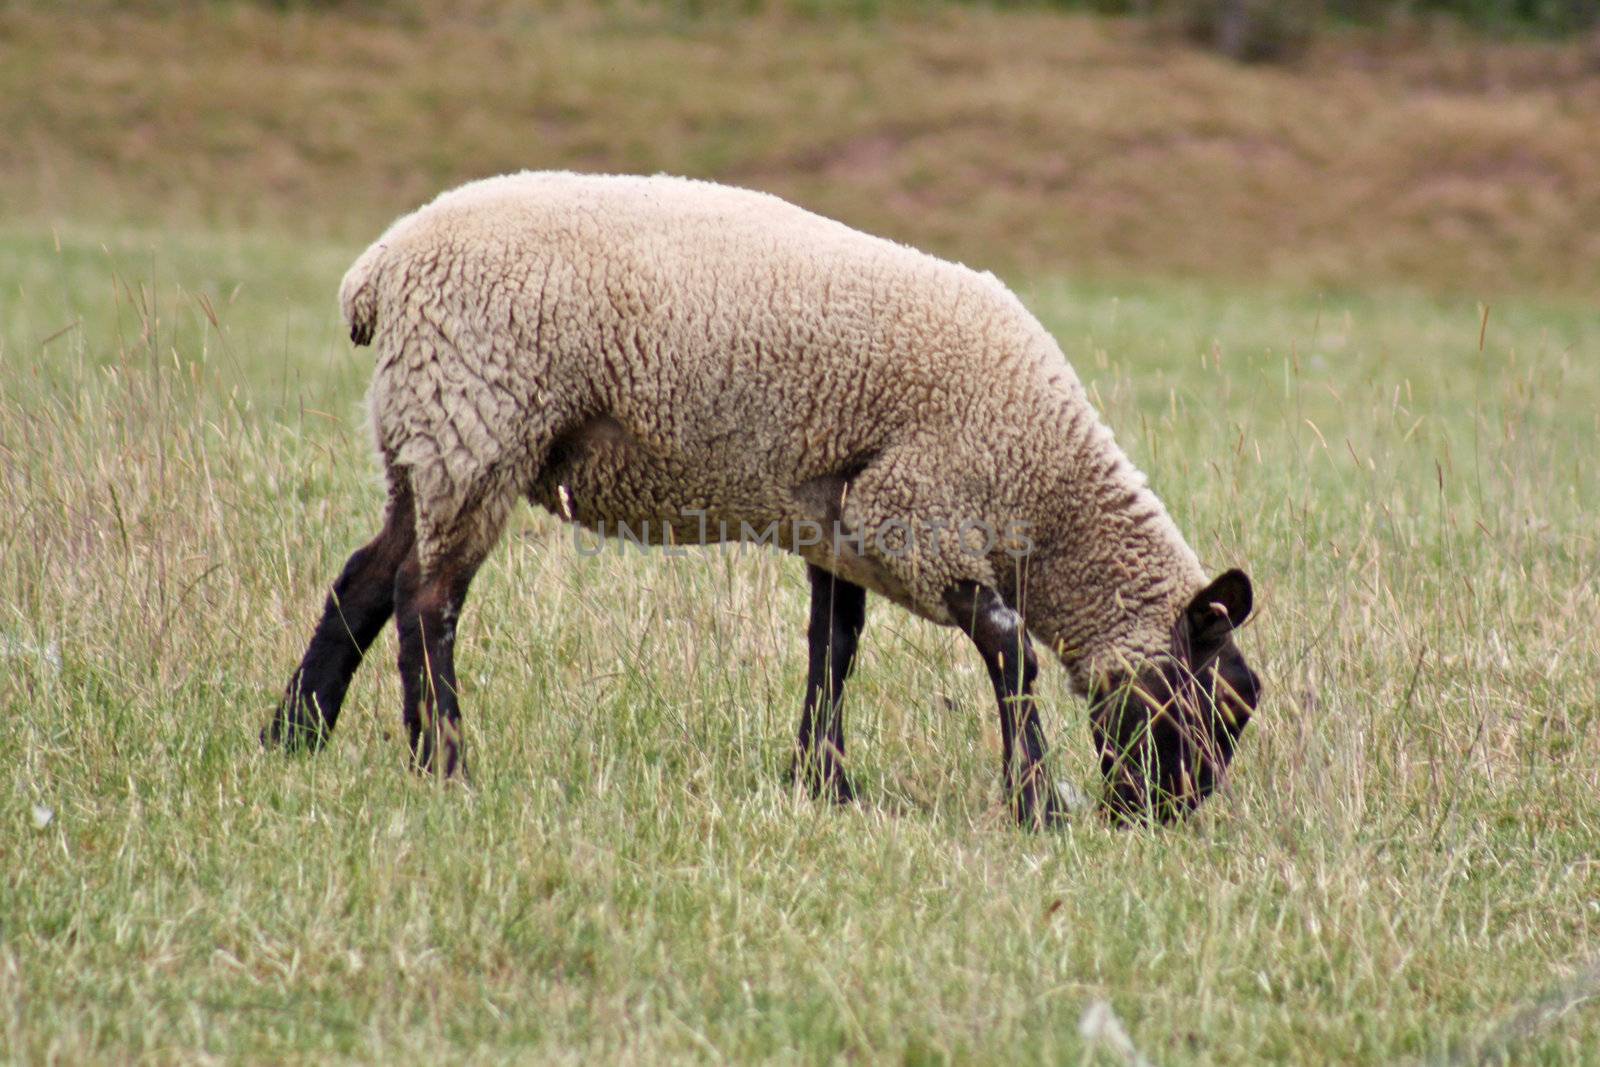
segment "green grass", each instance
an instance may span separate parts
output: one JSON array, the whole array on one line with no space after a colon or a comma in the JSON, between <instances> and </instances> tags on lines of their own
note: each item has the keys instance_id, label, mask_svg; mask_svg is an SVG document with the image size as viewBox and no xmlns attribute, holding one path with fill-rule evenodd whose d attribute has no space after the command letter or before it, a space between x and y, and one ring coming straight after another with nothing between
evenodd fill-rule
<instances>
[{"instance_id":1,"label":"green grass","mask_svg":"<svg viewBox=\"0 0 1600 1067\"><path fill-rule=\"evenodd\" d=\"M838 812L796 796L780 782L803 683L803 570L770 554L581 557L549 516L526 514L473 589L459 651L473 784L445 787L406 772L388 635L358 679L330 749L308 760L261 753L255 736L301 650L328 580L376 523L381 497L360 416L369 356L343 341L332 292L355 250L241 233L44 232L14 223L0 239L0 742L0 1055L20 1061L355 1060L1121 1062L1077 1032L1085 1008L1107 999L1142 1053L1158 1063L1383 1062L1478 1052L1545 1064L1592 1061L1600 1022L1581 1006L1503 1046L1495 1027L1568 980L1592 957L1600 913L1597 741L1600 327L1589 306L1521 302L1489 308L1422 297L1016 279L1211 568L1243 563L1256 579L1261 614L1242 640L1269 689L1226 790L1185 827L1116 833L1089 817L1042 836L1011 828L999 804L997 731L982 669L959 637L875 602L847 715L859 806ZM1058 776L1095 789L1083 709L1047 667L1047 720Z\"/></svg>"}]
</instances>

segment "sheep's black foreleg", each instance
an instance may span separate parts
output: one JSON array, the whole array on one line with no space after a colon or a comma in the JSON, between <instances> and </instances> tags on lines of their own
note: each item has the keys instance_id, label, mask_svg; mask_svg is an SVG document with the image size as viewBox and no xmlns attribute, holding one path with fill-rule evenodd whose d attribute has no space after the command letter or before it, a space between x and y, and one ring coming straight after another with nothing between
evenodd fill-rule
<instances>
[{"instance_id":1,"label":"sheep's black foreleg","mask_svg":"<svg viewBox=\"0 0 1600 1067\"><path fill-rule=\"evenodd\" d=\"M457 679L453 660L456 626L476 566L449 560L425 576L414 552L400 567L394 583L395 616L399 635L399 664L403 693L403 715L415 768L423 773L438 769L446 778L465 773Z\"/></svg>"},{"instance_id":2,"label":"sheep's black foreleg","mask_svg":"<svg viewBox=\"0 0 1600 1067\"><path fill-rule=\"evenodd\" d=\"M1038 663L1021 618L994 589L972 582L961 582L947 593L944 600L958 626L974 641L990 675L997 699L1000 717L1005 795L1013 814L1024 827L1049 826L1061 816L1061 804L1048 782L1043 762L1046 748L1033 689Z\"/></svg>"},{"instance_id":3,"label":"sheep's black foreleg","mask_svg":"<svg viewBox=\"0 0 1600 1067\"><path fill-rule=\"evenodd\" d=\"M385 526L378 536L350 556L327 598L322 617L274 715L260 733L263 746L280 745L289 750L320 746L333 728L351 680L364 655L392 614L395 578L401 563L411 551L415 534L409 497L403 490L392 497Z\"/></svg>"},{"instance_id":4,"label":"sheep's black foreleg","mask_svg":"<svg viewBox=\"0 0 1600 1067\"><path fill-rule=\"evenodd\" d=\"M804 782L812 794L846 804L855 797L843 769L844 740L842 710L843 686L852 669L865 617L866 591L861 587L808 563L811 592L810 619L808 629L809 658L807 683L792 775Z\"/></svg>"}]
</instances>

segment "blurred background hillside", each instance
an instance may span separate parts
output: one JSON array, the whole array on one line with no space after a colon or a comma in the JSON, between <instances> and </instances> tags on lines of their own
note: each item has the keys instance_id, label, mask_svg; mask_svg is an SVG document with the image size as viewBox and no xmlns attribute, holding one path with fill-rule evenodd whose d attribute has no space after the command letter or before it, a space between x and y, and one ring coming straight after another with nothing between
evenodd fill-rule
<instances>
[{"instance_id":1,"label":"blurred background hillside","mask_svg":"<svg viewBox=\"0 0 1600 1067\"><path fill-rule=\"evenodd\" d=\"M1592 0L1288 0L1107 0L1092 4L915 4L893 0L548 4L510 0L322 0L318 2L81 4L15 0L0 7L0 222L91 230L113 221L173 230L243 227L359 244L396 214L467 178L523 168L677 172L767 189L864 228L998 270L1099 277L1170 276L1328 286L1386 284L1487 297L1503 292L1581 295L1600 285L1600 11Z\"/></svg>"}]
</instances>

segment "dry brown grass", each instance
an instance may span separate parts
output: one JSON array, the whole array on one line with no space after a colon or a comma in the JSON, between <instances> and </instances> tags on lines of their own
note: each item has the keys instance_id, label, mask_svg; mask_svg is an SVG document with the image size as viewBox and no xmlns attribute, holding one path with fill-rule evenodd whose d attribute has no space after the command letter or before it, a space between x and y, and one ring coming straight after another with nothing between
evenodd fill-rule
<instances>
[{"instance_id":1,"label":"dry brown grass","mask_svg":"<svg viewBox=\"0 0 1600 1067\"><path fill-rule=\"evenodd\" d=\"M781 15L687 20L661 9L553 9L490 1L446 18L419 1L397 15L212 6L65 16L28 2L0 11L0 181L7 215L148 220L167 225L259 224L357 242L394 214L465 178L524 167L682 172L767 188L859 225L990 266L1108 276L1155 273L1328 285L1398 283L1494 298L1507 291L1581 293L1600 283L1600 67L1583 45L1331 38L1294 68L1245 68L1149 35L1135 24L1043 13L944 8L841 21Z\"/></svg>"}]
</instances>

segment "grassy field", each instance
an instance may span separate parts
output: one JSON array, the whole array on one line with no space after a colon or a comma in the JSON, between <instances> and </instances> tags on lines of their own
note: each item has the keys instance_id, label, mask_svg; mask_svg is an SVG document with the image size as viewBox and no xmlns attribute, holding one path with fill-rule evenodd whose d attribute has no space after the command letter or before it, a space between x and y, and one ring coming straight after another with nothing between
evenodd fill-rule
<instances>
[{"instance_id":1,"label":"grassy field","mask_svg":"<svg viewBox=\"0 0 1600 1067\"><path fill-rule=\"evenodd\" d=\"M1176 203L1155 194L1124 249L1085 236L1094 270L1011 225L1053 194L1021 180L964 203L965 182L1005 157L1035 167L1027 122L919 145L975 145L969 165L930 170L925 203L889 195L918 185L895 144L854 156L859 172L756 145L766 170L745 171L692 116L783 101L741 94L791 53L790 87L825 47L839 66L814 86L816 114L869 131L896 127L934 69L975 94L961 58L1049 49L1110 70L1109 108L1138 87L1127 65L1154 47L1082 19L967 11L825 35L805 21L644 26L651 62L617 67L618 26L573 38L563 60L592 79L646 80L736 57L715 95L688 91L618 115L651 152L636 162L737 177L1001 269L1055 335L1209 567L1247 566L1260 612L1241 640L1269 689L1226 788L1188 825L1161 832L1115 832L1086 816L1047 836L1016 831L999 803L997 730L986 678L965 640L875 602L846 711L859 805L840 812L796 796L781 780L803 684L804 572L795 560L762 553L582 556L551 517L525 513L473 589L459 652L473 784L445 787L406 772L390 635L372 652L329 750L310 760L263 754L256 741L343 557L375 529L381 496L361 417L371 353L348 346L332 298L341 273L386 215L467 170L511 162L481 148L517 94L489 92L508 58L418 68L438 95L413 98L406 62L428 37L413 25L219 6L185 21L158 14L54 21L26 2L0 9L1 150L0 269L0 921L0 1058L18 1062L419 1061L1129 1062L1113 1042L1080 1033L1086 1010L1107 1002L1139 1053L1157 1063L1596 1062L1600 911L1600 473L1600 319L1580 289L1594 188L1565 204L1502 180L1520 239L1423 211L1414 230L1380 214L1253 263L1298 210L1277 185ZM1344 86L1406 138L1405 107L1445 109L1462 144L1517 143L1564 175L1592 166L1571 126L1513 118L1586 114L1596 91L1550 54L1546 79L1520 49L1488 54L1500 90L1420 89L1390 108L1373 87L1451 69L1453 45L1358 68L1326 54L1300 73L1239 72L1185 53L1151 72L1152 86L1214 87L1147 111L1193 129L1245 87L1303 103ZM1057 777L1096 789L1084 711L1048 665L1043 688ZM591 16L571 12L523 25L493 6L433 42L447 59L500 37L547 47ZM291 116L317 87L343 102L310 127L334 155L318 157ZM409 169L442 114L456 134L436 171ZM273 26L286 81L273 99L258 60ZM579 97L549 130L602 130ZM1471 171L1477 157L1438 150L1415 166ZM197 69L218 80L218 94L184 111ZM1460 261L1427 236L1441 225L1473 255ZM571 145L524 162L585 162ZM1343 162L1317 187L1338 203ZM341 79L339 45L365 47ZM337 154L373 132L371 157ZM895 41L886 74L867 61Z\"/></svg>"},{"instance_id":2,"label":"grassy field","mask_svg":"<svg viewBox=\"0 0 1600 1067\"><path fill-rule=\"evenodd\" d=\"M1520 302L1488 310L1458 301L1249 293L1172 285L1105 289L1043 278L1023 286L1209 563L1249 565L1263 604L1244 641L1271 689L1228 787L1193 824L1162 833L1116 833L1087 818L1046 837L1015 832L998 804L996 732L980 666L960 639L877 604L849 711L860 807L837 812L793 796L779 778L802 689L803 572L779 556L582 557L550 518L529 514L474 589L461 651L475 783L445 788L405 772L389 638L360 677L334 745L314 760L260 753L254 736L300 650L325 582L374 524L380 500L358 415L368 356L343 342L329 295L352 249L240 236L126 232L114 242L12 230L0 235L0 284L9 308L0 337L0 447L8 520L0 547L0 759L6 764L0 1044L13 1059L444 1058L1015 1061L1094 1058L1077 1033L1086 1006L1107 999L1144 1053L1160 1062L1369 1061L1470 1050L1583 967L1600 921L1600 784L1596 780L1596 417L1600 326L1586 309ZM1095 788L1083 712L1050 672L1046 691L1059 777ZM1600 1035L1594 1016L1575 1012L1512 1047L1518 1061L1579 1062Z\"/></svg>"}]
</instances>

